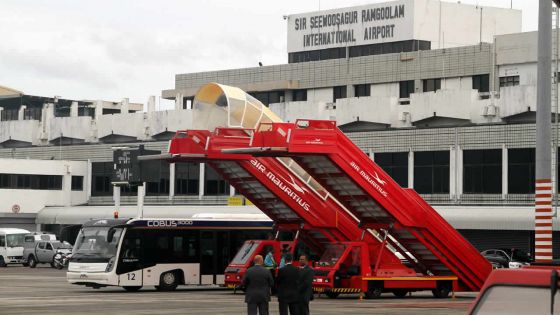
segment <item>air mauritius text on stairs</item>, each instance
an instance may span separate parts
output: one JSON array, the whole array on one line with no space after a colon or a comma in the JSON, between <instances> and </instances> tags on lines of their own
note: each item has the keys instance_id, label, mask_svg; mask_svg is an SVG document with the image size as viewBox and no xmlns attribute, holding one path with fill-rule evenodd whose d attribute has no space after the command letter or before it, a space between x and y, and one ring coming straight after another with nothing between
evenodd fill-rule
<instances>
[{"instance_id":1,"label":"air mauritius text on stairs","mask_svg":"<svg viewBox=\"0 0 560 315\"><path fill-rule=\"evenodd\" d=\"M288 180L279 174L275 174L270 171L268 171L266 167L256 159L251 159L250 161L251 165L266 175L266 177L285 193L291 198L295 201L306 211L310 211L310 205L301 198L298 194L298 192L304 195L307 189L298 185L292 177L291 175L287 175L291 178ZM291 189L288 185L292 186Z\"/></svg>"},{"instance_id":2,"label":"air mauritius text on stairs","mask_svg":"<svg viewBox=\"0 0 560 315\"><path fill-rule=\"evenodd\" d=\"M384 190L382 186L386 184L386 181L380 178L378 174L374 170L374 175L372 175L363 170L353 161L349 163L362 177L363 178L368 182L381 194L385 197L389 196L388 195L387 191Z\"/></svg>"}]
</instances>

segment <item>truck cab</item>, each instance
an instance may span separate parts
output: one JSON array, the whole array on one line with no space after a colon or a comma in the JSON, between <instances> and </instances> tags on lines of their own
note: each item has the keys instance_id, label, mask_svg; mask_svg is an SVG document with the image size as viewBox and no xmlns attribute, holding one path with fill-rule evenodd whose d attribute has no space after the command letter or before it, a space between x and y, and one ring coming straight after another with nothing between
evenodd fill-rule
<instances>
[{"instance_id":1,"label":"truck cab","mask_svg":"<svg viewBox=\"0 0 560 315\"><path fill-rule=\"evenodd\" d=\"M283 250L286 250L292 253L295 249L296 241L261 240L249 240L244 242L244 243L228 266L225 271L225 286L229 288L236 288L240 286L244 275L248 268L252 266L253 260L256 255L262 255L264 259L270 250L272 250L277 269L281 261Z\"/></svg>"},{"instance_id":2,"label":"truck cab","mask_svg":"<svg viewBox=\"0 0 560 315\"><path fill-rule=\"evenodd\" d=\"M24 236L30 232L24 229L12 228L0 228L0 267L4 267L10 264L21 264L23 261L23 244Z\"/></svg>"},{"instance_id":3,"label":"truck cab","mask_svg":"<svg viewBox=\"0 0 560 315\"><path fill-rule=\"evenodd\" d=\"M32 246L26 247L24 250L24 257L25 263L29 265L29 267L34 268L41 263L50 263L54 268L53 261L54 257L58 251L59 252L69 253L72 251L72 247L70 244L61 242L56 240L40 240L34 242Z\"/></svg>"}]
</instances>

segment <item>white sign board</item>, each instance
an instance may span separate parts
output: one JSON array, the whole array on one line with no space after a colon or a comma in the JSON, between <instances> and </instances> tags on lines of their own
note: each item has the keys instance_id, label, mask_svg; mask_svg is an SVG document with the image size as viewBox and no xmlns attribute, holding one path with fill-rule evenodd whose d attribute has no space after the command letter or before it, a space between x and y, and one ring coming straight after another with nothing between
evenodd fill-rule
<instances>
[{"instance_id":1,"label":"white sign board","mask_svg":"<svg viewBox=\"0 0 560 315\"><path fill-rule=\"evenodd\" d=\"M413 39L413 30L414 4L413 0L401 0L370 5L321 11L288 16L288 52L294 52L351 46L408 40Z\"/></svg>"}]
</instances>

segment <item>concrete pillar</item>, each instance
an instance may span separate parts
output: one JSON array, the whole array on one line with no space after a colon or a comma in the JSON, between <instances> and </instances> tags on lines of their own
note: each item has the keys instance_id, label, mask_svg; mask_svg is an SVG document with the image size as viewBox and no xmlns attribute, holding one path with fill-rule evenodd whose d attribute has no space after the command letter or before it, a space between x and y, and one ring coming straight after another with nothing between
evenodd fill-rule
<instances>
[{"instance_id":1,"label":"concrete pillar","mask_svg":"<svg viewBox=\"0 0 560 315\"><path fill-rule=\"evenodd\" d=\"M91 184L92 182L92 163L90 159L88 159L87 162L87 171L86 175L84 179L85 183L84 183L86 190L87 198L88 202L91 198L92 188Z\"/></svg>"},{"instance_id":2,"label":"concrete pillar","mask_svg":"<svg viewBox=\"0 0 560 315\"><path fill-rule=\"evenodd\" d=\"M508 170L508 150L505 144L502 144L502 199L506 200L508 193L508 175L509 177Z\"/></svg>"},{"instance_id":3,"label":"concrete pillar","mask_svg":"<svg viewBox=\"0 0 560 315\"><path fill-rule=\"evenodd\" d=\"M97 100L95 103L95 119L99 119L103 114L103 101L101 100Z\"/></svg>"},{"instance_id":4,"label":"concrete pillar","mask_svg":"<svg viewBox=\"0 0 560 315\"><path fill-rule=\"evenodd\" d=\"M421 93L423 92L423 88L422 81L423 80L418 79L414 80L414 93Z\"/></svg>"},{"instance_id":5,"label":"concrete pillar","mask_svg":"<svg viewBox=\"0 0 560 315\"><path fill-rule=\"evenodd\" d=\"M236 196L235 195L236 192L234 187L230 185L230 197Z\"/></svg>"},{"instance_id":6,"label":"concrete pillar","mask_svg":"<svg viewBox=\"0 0 560 315\"><path fill-rule=\"evenodd\" d=\"M201 200L203 198L205 185L205 163L200 163L199 172L199 200Z\"/></svg>"},{"instance_id":7,"label":"concrete pillar","mask_svg":"<svg viewBox=\"0 0 560 315\"><path fill-rule=\"evenodd\" d=\"M175 99L175 110L182 110L183 108L183 101L184 97L182 93L177 93Z\"/></svg>"},{"instance_id":8,"label":"concrete pillar","mask_svg":"<svg viewBox=\"0 0 560 315\"><path fill-rule=\"evenodd\" d=\"M120 107L121 113L122 114L127 114L129 111L129 99L127 98L123 98L123 99L120 104L121 104L121 109Z\"/></svg>"},{"instance_id":9,"label":"concrete pillar","mask_svg":"<svg viewBox=\"0 0 560 315\"><path fill-rule=\"evenodd\" d=\"M414 153L412 149L413 148L410 148L408 154L408 188L414 188Z\"/></svg>"},{"instance_id":10,"label":"concrete pillar","mask_svg":"<svg viewBox=\"0 0 560 315\"><path fill-rule=\"evenodd\" d=\"M79 102L75 101L71 103L70 116L71 117L78 117L78 103Z\"/></svg>"},{"instance_id":11,"label":"concrete pillar","mask_svg":"<svg viewBox=\"0 0 560 315\"><path fill-rule=\"evenodd\" d=\"M18 111L18 121L23 121L24 119L24 115L26 107L26 105L21 105Z\"/></svg>"},{"instance_id":12,"label":"concrete pillar","mask_svg":"<svg viewBox=\"0 0 560 315\"><path fill-rule=\"evenodd\" d=\"M451 199L456 199L457 195L456 192L456 171L457 165L456 152L456 148L452 146L451 146L449 150L450 158L449 186L449 194Z\"/></svg>"},{"instance_id":13,"label":"concrete pillar","mask_svg":"<svg viewBox=\"0 0 560 315\"><path fill-rule=\"evenodd\" d=\"M68 164L65 165L66 170L64 175L63 176L63 185L62 189L63 199L63 205L69 207L67 206L71 206L71 178L72 180L71 171L71 166Z\"/></svg>"},{"instance_id":14,"label":"concrete pillar","mask_svg":"<svg viewBox=\"0 0 560 315\"><path fill-rule=\"evenodd\" d=\"M155 111L155 96L150 96L147 103L147 112L150 113Z\"/></svg>"},{"instance_id":15,"label":"concrete pillar","mask_svg":"<svg viewBox=\"0 0 560 315\"><path fill-rule=\"evenodd\" d=\"M347 98L355 97L355 91L354 86L350 84L346 86L347 92Z\"/></svg>"},{"instance_id":16,"label":"concrete pillar","mask_svg":"<svg viewBox=\"0 0 560 315\"><path fill-rule=\"evenodd\" d=\"M175 194L175 189L176 167L175 163L170 163L169 166L169 179L170 183L169 188L169 200L173 200L173 198Z\"/></svg>"},{"instance_id":17,"label":"concrete pillar","mask_svg":"<svg viewBox=\"0 0 560 315\"><path fill-rule=\"evenodd\" d=\"M463 151L461 147L457 145L456 156L456 185L456 189L457 199L460 199L463 193L463 169L464 171L463 162Z\"/></svg>"},{"instance_id":18,"label":"concrete pillar","mask_svg":"<svg viewBox=\"0 0 560 315\"><path fill-rule=\"evenodd\" d=\"M368 148L368 152L369 158L373 161L375 161L374 155L376 154L374 153L372 148L370 148L369 150Z\"/></svg>"},{"instance_id":19,"label":"concrete pillar","mask_svg":"<svg viewBox=\"0 0 560 315\"><path fill-rule=\"evenodd\" d=\"M292 90L285 90L284 93L284 102L291 102L293 99L293 95Z\"/></svg>"}]
</instances>

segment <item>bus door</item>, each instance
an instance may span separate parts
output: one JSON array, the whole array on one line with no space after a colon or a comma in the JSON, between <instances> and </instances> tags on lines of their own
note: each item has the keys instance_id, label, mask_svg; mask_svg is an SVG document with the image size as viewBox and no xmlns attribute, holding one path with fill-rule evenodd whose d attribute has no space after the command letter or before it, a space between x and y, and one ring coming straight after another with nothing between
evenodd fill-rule
<instances>
[{"instance_id":1,"label":"bus door","mask_svg":"<svg viewBox=\"0 0 560 315\"><path fill-rule=\"evenodd\" d=\"M133 230L129 230L126 234L122 244L116 271L119 278L119 286L143 286L143 279L142 249L142 241L141 234L137 233Z\"/></svg>"},{"instance_id":2,"label":"bus door","mask_svg":"<svg viewBox=\"0 0 560 315\"><path fill-rule=\"evenodd\" d=\"M229 254L229 233L226 231L201 231L200 244L200 256L201 254L200 264L201 284L224 284L224 271L229 262L228 252Z\"/></svg>"}]
</instances>

